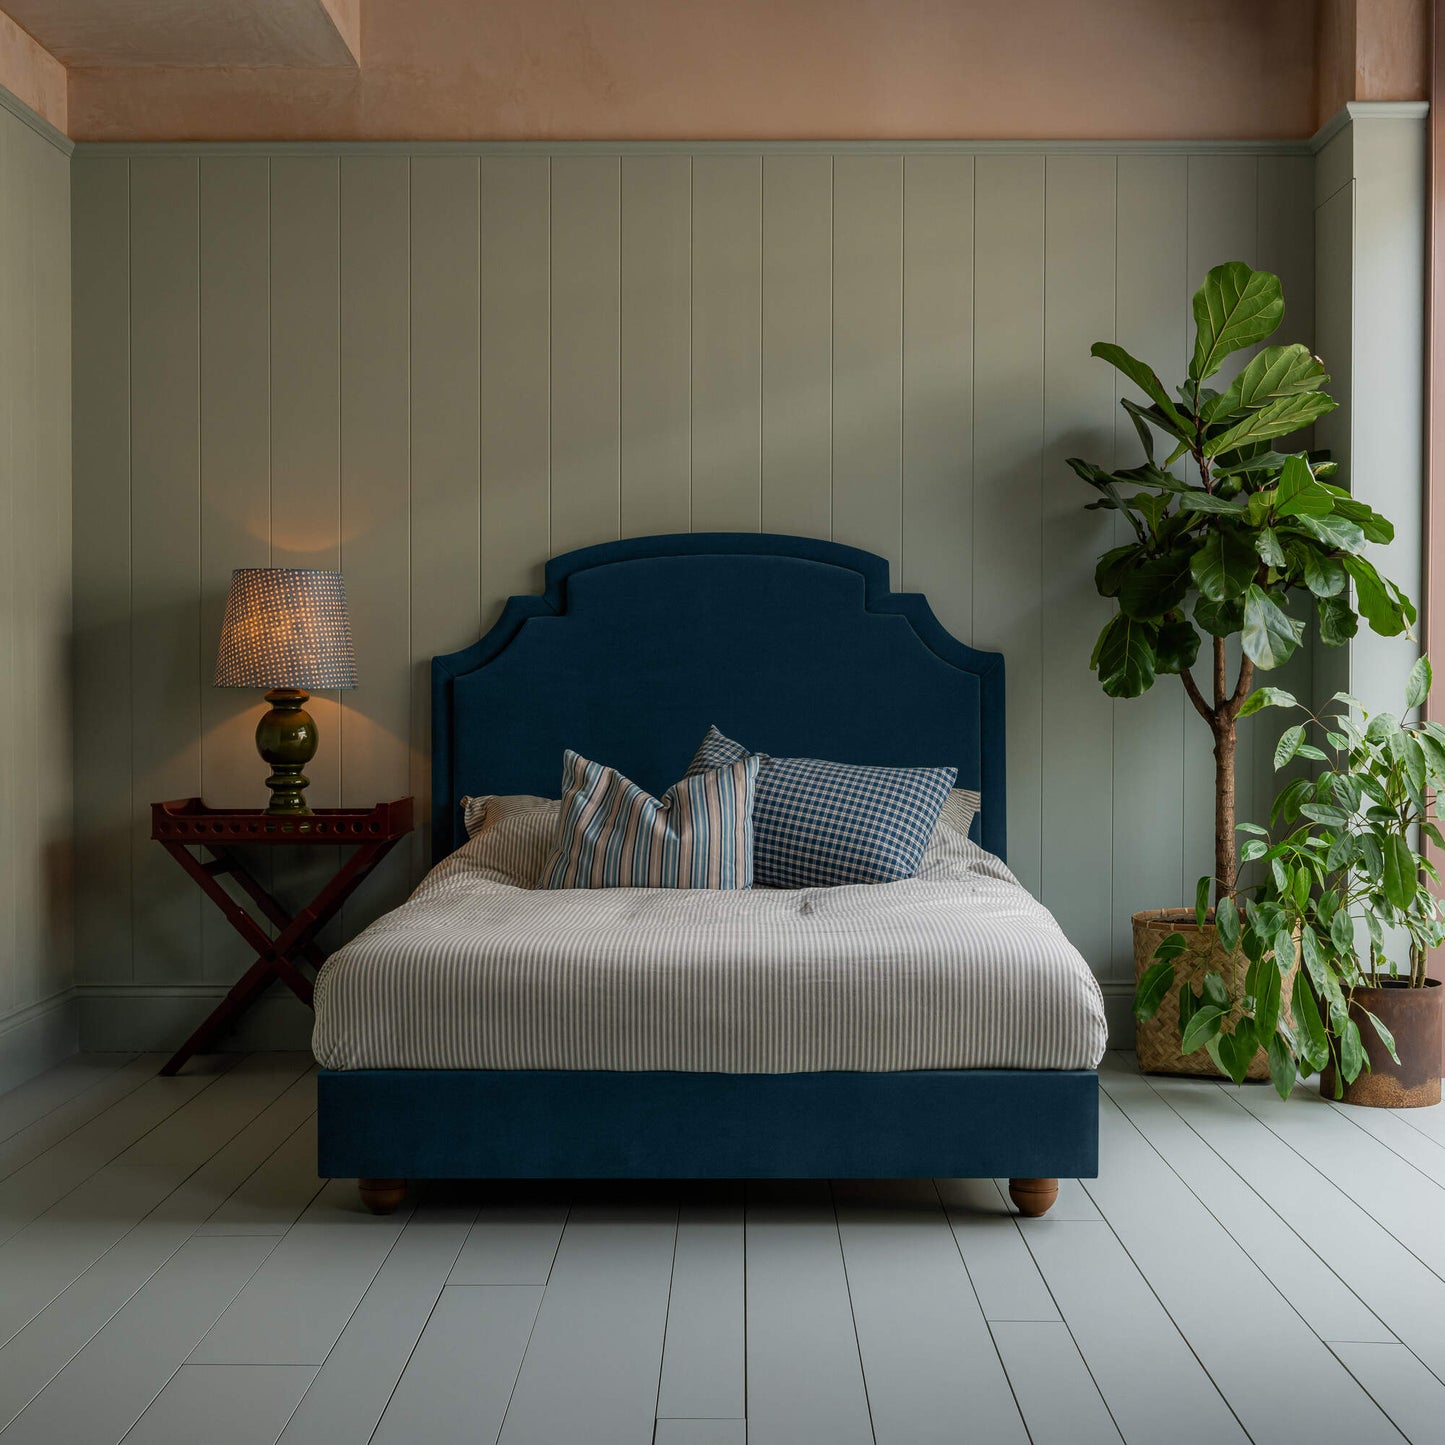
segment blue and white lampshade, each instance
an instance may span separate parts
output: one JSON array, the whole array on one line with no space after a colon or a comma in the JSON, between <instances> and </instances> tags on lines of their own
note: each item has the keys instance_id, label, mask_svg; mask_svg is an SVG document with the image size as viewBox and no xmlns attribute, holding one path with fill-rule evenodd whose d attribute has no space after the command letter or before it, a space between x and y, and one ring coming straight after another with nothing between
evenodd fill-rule
<instances>
[{"instance_id":1,"label":"blue and white lampshade","mask_svg":"<svg viewBox=\"0 0 1445 1445\"><path fill-rule=\"evenodd\" d=\"M214 682L214 686L315 691L356 688L355 656L341 572L298 568L239 568L233 572L222 625Z\"/></svg>"}]
</instances>

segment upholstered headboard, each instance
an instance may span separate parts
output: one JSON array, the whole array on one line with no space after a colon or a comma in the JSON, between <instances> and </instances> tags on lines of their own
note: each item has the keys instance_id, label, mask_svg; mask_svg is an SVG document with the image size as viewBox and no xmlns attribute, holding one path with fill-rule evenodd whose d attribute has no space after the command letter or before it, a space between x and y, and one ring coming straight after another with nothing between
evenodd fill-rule
<instances>
[{"instance_id":1,"label":"upholstered headboard","mask_svg":"<svg viewBox=\"0 0 1445 1445\"><path fill-rule=\"evenodd\" d=\"M766 534L699 533L635 538L573 551L547 562L543 595L510 598L497 623L474 645L432 661L433 841L437 859L465 840L458 799L491 792L558 796L564 747L608 763L656 794L678 780L710 723L757 751L887 766L956 765L959 786L980 789L984 799L974 835L993 853L1005 854L1004 659L966 646L942 629L922 595L890 593L885 558L822 540Z\"/></svg>"}]
</instances>

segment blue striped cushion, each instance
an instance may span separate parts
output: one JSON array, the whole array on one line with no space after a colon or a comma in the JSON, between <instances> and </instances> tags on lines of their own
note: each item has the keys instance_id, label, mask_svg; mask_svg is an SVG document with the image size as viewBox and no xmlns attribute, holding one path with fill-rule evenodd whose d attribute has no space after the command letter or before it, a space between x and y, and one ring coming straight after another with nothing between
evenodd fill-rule
<instances>
[{"instance_id":1,"label":"blue striped cushion","mask_svg":"<svg viewBox=\"0 0 1445 1445\"><path fill-rule=\"evenodd\" d=\"M753 872L751 817L759 760L748 756L686 777L657 799L611 768L568 751L564 754L563 791L556 842L535 886L540 889L636 887L738 889L751 887Z\"/></svg>"},{"instance_id":2,"label":"blue striped cushion","mask_svg":"<svg viewBox=\"0 0 1445 1445\"><path fill-rule=\"evenodd\" d=\"M849 765L808 758L775 758L756 754L761 763L753 812L755 883L771 887L802 887L897 881L914 875L956 778L956 768L889 768ZM754 755L712 726L689 767L688 775L699 775Z\"/></svg>"}]
</instances>

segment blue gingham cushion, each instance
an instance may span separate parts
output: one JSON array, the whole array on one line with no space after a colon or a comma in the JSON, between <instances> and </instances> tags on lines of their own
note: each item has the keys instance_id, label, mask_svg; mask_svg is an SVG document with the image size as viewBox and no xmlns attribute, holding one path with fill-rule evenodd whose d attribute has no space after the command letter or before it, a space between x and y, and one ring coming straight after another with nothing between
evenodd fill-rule
<instances>
[{"instance_id":1,"label":"blue gingham cushion","mask_svg":"<svg viewBox=\"0 0 1445 1445\"><path fill-rule=\"evenodd\" d=\"M553 847L536 880L536 889L615 888L621 887L743 889L753 886L752 810L759 760L747 754L722 766L687 775L658 799L613 769L568 750L564 754L562 795Z\"/></svg>"},{"instance_id":2,"label":"blue gingham cushion","mask_svg":"<svg viewBox=\"0 0 1445 1445\"><path fill-rule=\"evenodd\" d=\"M758 755L760 762L753 807L754 882L767 887L802 887L897 881L914 875L956 778L956 768L888 768L850 765L809 758L776 758ZM688 770L688 776L722 767L753 755L713 727L709 730Z\"/></svg>"}]
</instances>

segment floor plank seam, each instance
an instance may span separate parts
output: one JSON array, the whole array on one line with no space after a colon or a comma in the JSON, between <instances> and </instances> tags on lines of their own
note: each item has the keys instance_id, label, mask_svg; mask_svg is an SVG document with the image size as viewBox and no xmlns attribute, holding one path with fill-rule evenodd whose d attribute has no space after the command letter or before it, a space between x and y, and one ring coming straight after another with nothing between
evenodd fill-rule
<instances>
[{"instance_id":1,"label":"floor plank seam","mask_svg":"<svg viewBox=\"0 0 1445 1445\"><path fill-rule=\"evenodd\" d=\"M1416 1172L1429 1184L1445 1196L1445 1186L1423 1169L1413 1160L1403 1154L1386 1140L1373 1133L1360 1122L1357 1108L1353 1109L1339 1101L1325 1100L1332 1113L1347 1120L1359 1132ZM1438 1142L1418 1131L1414 1131L1429 1143L1433 1144L1445 1157L1445 1150ZM1410 1112L1404 1109L1389 1111L1392 1115ZM1442 1206L1445 1206L1445 1197L1442 1197Z\"/></svg>"},{"instance_id":2,"label":"floor plank seam","mask_svg":"<svg viewBox=\"0 0 1445 1445\"><path fill-rule=\"evenodd\" d=\"M78 1104L89 1094L114 1083L115 1077L139 1059L139 1054L121 1055L121 1061L103 1075L84 1087L0 1138L0 1146L9 1143L30 1129L38 1126L65 1108ZM148 1082L148 1077L138 1074L134 1089L127 1090L118 1098L124 1098ZM0 1097L0 1110L4 1110L5 1100L27 1086L23 1083ZM26 1083L34 1083L44 1078L43 1074ZM68 1137L72 1130L60 1137ZM83 1127L86 1120L76 1126Z\"/></svg>"},{"instance_id":3,"label":"floor plank seam","mask_svg":"<svg viewBox=\"0 0 1445 1445\"><path fill-rule=\"evenodd\" d=\"M1141 1079L1154 1097L1166 1109L1229 1171L1263 1208L1275 1217L1285 1229L1289 1230L1301 1244L1339 1284L1341 1288L1351 1295L1368 1314L1379 1320L1376 1313L1349 1283L1342 1278L1328 1261L1295 1231L1289 1220L1258 1192L1247 1178L1206 1138L1175 1108L1169 1100L1155 1089L1146 1076L1140 1074ZM1306 1320L1313 1333L1325 1343L1330 1343L1320 1335L1318 1328ZM1253 1260L1254 1256L1245 1248L1245 1254ZM1384 1321L1380 1320L1382 1327L1388 1329ZM1260 1267L1259 1262L1255 1260L1256 1268Z\"/></svg>"},{"instance_id":4,"label":"floor plank seam","mask_svg":"<svg viewBox=\"0 0 1445 1445\"><path fill-rule=\"evenodd\" d=\"M830 1179L827 1184L829 1204L833 1219L833 1226L843 1270L844 1285L848 1297L855 1349L857 1353L860 1378L869 1419L870 1434L877 1445L876 1427L873 1418L872 1402L863 1358L856 1311L853 1299L852 1283L848 1268L847 1253L843 1244L841 1227L838 1218L833 1183Z\"/></svg>"},{"instance_id":5,"label":"floor plank seam","mask_svg":"<svg viewBox=\"0 0 1445 1445\"><path fill-rule=\"evenodd\" d=\"M666 1361L666 1348L669 1322L671 1318L672 1295L675 1283L678 1243L681 1230L681 1202L679 1198L674 1210L674 1234L667 1299L663 1314L663 1326L657 1385L654 1401L653 1420L653 1438L655 1442L661 1395L661 1389Z\"/></svg>"},{"instance_id":6,"label":"floor plank seam","mask_svg":"<svg viewBox=\"0 0 1445 1445\"><path fill-rule=\"evenodd\" d=\"M1032 1445L1033 1435L1018 1397L1017 1390L1005 1362L990 1320L986 1313L954 1228L952 1212L944 1199L937 1178L930 1178L930 1182L943 1214L943 1218L979 1311L980 1316L983 1320L1024 1431Z\"/></svg>"}]
</instances>

